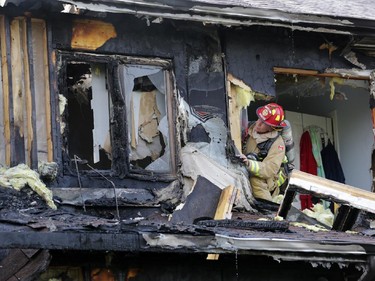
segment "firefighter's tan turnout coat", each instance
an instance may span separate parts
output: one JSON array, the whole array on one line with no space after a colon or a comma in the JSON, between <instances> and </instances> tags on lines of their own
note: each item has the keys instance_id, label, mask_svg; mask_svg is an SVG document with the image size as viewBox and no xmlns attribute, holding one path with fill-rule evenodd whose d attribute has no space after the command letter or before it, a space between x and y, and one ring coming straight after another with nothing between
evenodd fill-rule
<instances>
[{"instance_id":1,"label":"firefighter's tan turnout coat","mask_svg":"<svg viewBox=\"0 0 375 281\"><path fill-rule=\"evenodd\" d=\"M277 137L270 148L266 157L261 161L249 160L247 168L250 173L250 181L252 188L254 197L271 201L273 197L278 195L280 191L279 187L285 180L286 176L280 171L282 162L285 161L285 144L282 138L277 131L274 131L263 134L258 134L254 129L255 124L252 124L248 130L249 135L245 144L243 153L246 155L251 152L254 153L259 153L259 149L256 144L269 140L268 139ZM285 178L282 178L283 174Z\"/></svg>"}]
</instances>

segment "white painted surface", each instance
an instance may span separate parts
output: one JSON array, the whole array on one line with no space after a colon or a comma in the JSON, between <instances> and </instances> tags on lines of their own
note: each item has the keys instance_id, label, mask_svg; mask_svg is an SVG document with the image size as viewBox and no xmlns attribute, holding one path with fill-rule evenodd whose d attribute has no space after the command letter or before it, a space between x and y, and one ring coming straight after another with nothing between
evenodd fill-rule
<instances>
[{"instance_id":1,"label":"white painted surface","mask_svg":"<svg viewBox=\"0 0 375 281\"><path fill-rule=\"evenodd\" d=\"M333 143L333 133L332 122L331 118L314 115L300 113L298 112L286 111L285 114L287 120L291 123L294 142L295 142L295 147L296 155L294 163L296 169L300 169L300 140L303 133L306 130L311 126L317 126L323 129L326 134L324 135L326 142L329 138Z\"/></svg>"},{"instance_id":2,"label":"white painted surface","mask_svg":"<svg viewBox=\"0 0 375 281\"><path fill-rule=\"evenodd\" d=\"M101 65L92 66L92 94L91 107L93 110L94 119L93 140L93 149L94 163L100 162L100 153L99 155L100 148L103 148L109 133L109 96L106 87L105 72L105 68Z\"/></svg>"}]
</instances>

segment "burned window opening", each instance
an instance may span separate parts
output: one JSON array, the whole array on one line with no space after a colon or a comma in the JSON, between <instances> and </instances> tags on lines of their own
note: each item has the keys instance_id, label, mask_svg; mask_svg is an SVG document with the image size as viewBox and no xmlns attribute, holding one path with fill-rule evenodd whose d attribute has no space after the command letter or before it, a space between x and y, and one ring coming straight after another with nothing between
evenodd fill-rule
<instances>
[{"instance_id":1,"label":"burned window opening","mask_svg":"<svg viewBox=\"0 0 375 281\"><path fill-rule=\"evenodd\" d=\"M68 105L67 110L67 141L69 158L73 160L77 156L91 166L97 169L105 170L111 168L111 159L104 147L105 142L101 141L102 144L97 144L97 139L95 130L103 131L100 135L106 135L109 139L109 120L105 113L109 111L103 109L103 118L107 118L107 126L101 125L99 129L94 126L99 124L95 119L95 112L96 108L93 96L93 87L95 76L102 76L101 82L105 81L105 72L101 71L105 68L99 65L84 63L69 63L67 66L67 101ZM103 92L98 94L105 96L101 98L104 107L109 104L109 98L108 93ZM90 169L88 165L79 165L79 169L85 170ZM71 169L75 164L72 160ZM96 70L96 75L91 73ZM94 85L94 89L99 88Z\"/></svg>"},{"instance_id":2,"label":"burned window opening","mask_svg":"<svg viewBox=\"0 0 375 281\"><path fill-rule=\"evenodd\" d=\"M157 66L145 65L134 65L130 66L124 66L121 68L123 77L123 88L125 89L127 110L128 126L128 139L130 171L136 173L147 171L167 173L171 171L171 153L169 143L170 135L170 131L168 119L168 113L167 102L168 96L166 84L166 71Z\"/></svg>"},{"instance_id":3,"label":"burned window opening","mask_svg":"<svg viewBox=\"0 0 375 281\"><path fill-rule=\"evenodd\" d=\"M148 59L139 59L125 57L82 54L73 57L69 54L64 54L61 61L64 71L60 72L61 90L67 100L67 105L61 120L61 131L63 140L64 170L64 175L75 175L79 171L87 175L96 175L94 169L99 170L107 175L123 177L151 177L156 179L162 176L172 179L175 174L175 143L171 148L170 141L174 134L171 129L173 120L173 102L172 75L169 71L170 62Z\"/></svg>"},{"instance_id":4,"label":"burned window opening","mask_svg":"<svg viewBox=\"0 0 375 281\"><path fill-rule=\"evenodd\" d=\"M138 125L138 136L146 141L146 145L151 144L156 144L157 147L152 150L151 154L143 158L139 158L138 148L136 144L132 143L131 146L133 153L130 155L138 155L130 158L130 162L131 168L136 169L144 169L148 167L156 158L163 156L165 152L166 144L162 135L157 129L160 123L161 115L158 106L156 102L156 97L146 98L141 96L141 98L149 100L140 104L140 114L145 114L144 122ZM136 92L142 93L143 96L148 95L146 96L154 95L157 90L155 86L147 76L143 76L135 79L134 80L133 96ZM145 113L147 105L152 106L152 109ZM134 115L137 112L133 112Z\"/></svg>"}]
</instances>

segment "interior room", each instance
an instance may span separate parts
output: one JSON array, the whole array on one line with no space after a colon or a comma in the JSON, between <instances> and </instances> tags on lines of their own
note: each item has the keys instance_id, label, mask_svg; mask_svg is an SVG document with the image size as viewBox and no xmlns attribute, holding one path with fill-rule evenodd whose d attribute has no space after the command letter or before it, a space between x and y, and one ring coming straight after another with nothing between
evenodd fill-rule
<instances>
[{"instance_id":1,"label":"interior room","mask_svg":"<svg viewBox=\"0 0 375 281\"><path fill-rule=\"evenodd\" d=\"M374 139L372 117L370 106L369 85L368 80L338 78L295 74L275 74L276 102L283 106L285 113L285 118L291 123L295 145L296 156L294 164L296 169L300 169L300 142L302 134L311 127L318 127L321 132L322 148L331 141L337 153L345 178L345 183L349 185L370 191L372 187L372 158ZM252 102L248 110L250 120L256 120L255 109L267 101L259 101Z\"/></svg>"}]
</instances>

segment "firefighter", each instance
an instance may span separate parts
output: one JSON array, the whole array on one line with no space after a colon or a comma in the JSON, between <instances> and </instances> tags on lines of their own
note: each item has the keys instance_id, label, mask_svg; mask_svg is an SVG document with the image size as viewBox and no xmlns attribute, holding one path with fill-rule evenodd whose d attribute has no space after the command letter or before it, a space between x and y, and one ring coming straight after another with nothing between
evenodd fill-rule
<instances>
[{"instance_id":1,"label":"firefighter","mask_svg":"<svg viewBox=\"0 0 375 281\"><path fill-rule=\"evenodd\" d=\"M262 199L270 201L280 193L280 187L285 181L287 177L282 168L286 158L285 144L281 134L282 129L287 125L284 120L284 112L282 107L275 103L270 103L264 106L260 107L255 111L259 119L248 126L247 132L243 140L243 154L240 156L250 174L250 181L254 197L258 199Z\"/></svg>"}]
</instances>

